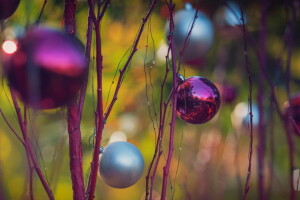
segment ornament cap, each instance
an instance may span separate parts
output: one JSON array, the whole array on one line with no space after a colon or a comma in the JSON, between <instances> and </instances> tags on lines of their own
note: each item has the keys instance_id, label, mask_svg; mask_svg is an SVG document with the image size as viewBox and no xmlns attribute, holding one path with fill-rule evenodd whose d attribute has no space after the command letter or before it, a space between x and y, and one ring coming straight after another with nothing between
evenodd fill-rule
<instances>
[{"instance_id":1,"label":"ornament cap","mask_svg":"<svg viewBox=\"0 0 300 200\"><path fill-rule=\"evenodd\" d=\"M183 75L179 74L178 73L178 77L177 80L179 84L183 83L185 79Z\"/></svg>"}]
</instances>

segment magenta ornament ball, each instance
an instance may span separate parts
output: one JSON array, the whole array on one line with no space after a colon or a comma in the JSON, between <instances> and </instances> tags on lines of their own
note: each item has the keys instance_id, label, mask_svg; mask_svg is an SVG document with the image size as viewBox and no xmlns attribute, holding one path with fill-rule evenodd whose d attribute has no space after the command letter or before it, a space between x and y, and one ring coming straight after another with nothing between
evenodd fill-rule
<instances>
[{"instance_id":1,"label":"magenta ornament ball","mask_svg":"<svg viewBox=\"0 0 300 200\"><path fill-rule=\"evenodd\" d=\"M22 101L34 108L39 109L50 109L59 107L64 105L71 101L76 95L86 77L88 69L85 58L83 45L77 39L57 30L46 28L37 28L28 31L23 37L18 40L17 45L17 51L11 55L9 55L9 60L5 65L5 69L9 84L19 95Z\"/></svg>"},{"instance_id":2,"label":"magenta ornament ball","mask_svg":"<svg viewBox=\"0 0 300 200\"><path fill-rule=\"evenodd\" d=\"M206 122L210 120L214 117L218 110L220 106L220 94L216 86L212 82L205 78L200 76L194 76L184 80L179 86L177 92L177 116L186 122L193 124L201 124Z\"/></svg>"},{"instance_id":3,"label":"magenta ornament ball","mask_svg":"<svg viewBox=\"0 0 300 200\"><path fill-rule=\"evenodd\" d=\"M11 16L16 10L18 8L20 1L21 0L0 0L0 20L4 20Z\"/></svg>"}]
</instances>

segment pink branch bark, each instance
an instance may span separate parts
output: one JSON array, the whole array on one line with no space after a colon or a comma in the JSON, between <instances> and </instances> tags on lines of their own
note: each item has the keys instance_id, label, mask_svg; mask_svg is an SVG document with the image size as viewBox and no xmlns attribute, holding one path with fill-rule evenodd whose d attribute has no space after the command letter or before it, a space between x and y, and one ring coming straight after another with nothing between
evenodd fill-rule
<instances>
[{"instance_id":1,"label":"pink branch bark","mask_svg":"<svg viewBox=\"0 0 300 200\"><path fill-rule=\"evenodd\" d=\"M172 45L169 45L166 57L166 70L165 75L163 81L161 85L160 102L160 114L159 131L156 143L155 150L152 160L150 164L146 178L146 195L145 199L148 200L148 199L152 200L152 194L156 173L157 169L162 153L162 142L165 125L165 120L166 114L169 104L170 101L173 94L177 89L178 88L172 88L172 90L167 100L163 103L163 94L164 88L168 74L170 70L169 63L170 54ZM179 63L177 67L178 72L179 71L183 56L186 49L188 45L190 36L197 18L198 9L197 9L190 28L185 39L183 47L180 51L180 56Z\"/></svg>"},{"instance_id":2,"label":"pink branch bark","mask_svg":"<svg viewBox=\"0 0 300 200\"><path fill-rule=\"evenodd\" d=\"M27 134L26 123L24 123L20 108L18 104L16 96L13 90L10 90L12 99L14 105L18 120L19 124L23 137L25 145L25 149L27 156L28 163L32 162L32 164L44 188L50 200L54 200L54 196L39 166L39 164L36 158L36 156L30 142ZM27 166L30 167L31 165Z\"/></svg>"},{"instance_id":3,"label":"pink branch bark","mask_svg":"<svg viewBox=\"0 0 300 200\"><path fill-rule=\"evenodd\" d=\"M99 164L99 155L100 151L99 149L101 141L103 128L104 128L104 124L108 117L117 99L117 96L126 72L132 59L134 55L137 50L137 46L140 40L144 27L152 12L156 4L157 0L153 0L147 13L145 17L143 18L142 23L137 36L134 42L133 47L128 59L120 72L117 85L114 94L113 98L109 106L107 111L104 116L103 109L102 84L102 70L103 66L102 63L103 59L102 57L101 48L100 23L106 9L110 1L105 1L102 10L98 9L98 18L94 12L93 0L88 0L90 8L91 16L93 20L95 28L96 40L96 51L97 55L96 59L97 71L97 85L98 83L97 90L97 109L95 113L96 117L95 122L96 120L96 135L94 147L93 159L91 165L91 171L87 191L88 195L88 199L90 200L94 199L94 195L96 184L98 170Z\"/></svg>"},{"instance_id":4,"label":"pink branch bark","mask_svg":"<svg viewBox=\"0 0 300 200\"><path fill-rule=\"evenodd\" d=\"M169 25L170 31L170 35L168 36L170 49L171 49L171 57L172 55L171 62L171 66L173 78L172 89L173 87L172 98L172 111L170 127L169 146L168 154L166 164L163 169L163 179L161 195L161 200L165 200L167 191L168 180L169 176L169 172L172 158L174 147L174 133L175 129L176 113L177 98L177 94L176 90L177 86L178 73L176 65L176 57L173 38L174 28L174 26L175 28L173 16L174 18L174 13L175 5L172 0L170 0L169 3L170 22Z\"/></svg>"},{"instance_id":5,"label":"pink branch bark","mask_svg":"<svg viewBox=\"0 0 300 200\"><path fill-rule=\"evenodd\" d=\"M266 67L266 47L267 25L267 4L266 0L261 0L261 5L260 36L259 40L260 52L259 60L260 66L259 75L257 100L259 113L258 134L257 132L258 138L258 145L257 150L258 164L257 168L258 174L258 194L259 200L266 200L265 187L264 163L265 161L265 147L266 143L265 140L266 136L265 135L264 110L264 102L265 94L264 80L265 82L264 74Z\"/></svg>"},{"instance_id":6,"label":"pink branch bark","mask_svg":"<svg viewBox=\"0 0 300 200\"><path fill-rule=\"evenodd\" d=\"M96 58L97 80L97 106L95 114L96 130L96 135L94 147L93 158L91 165L91 171L88 184L87 190L86 192L88 196L86 197L90 200L94 199L95 188L96 186L97 176L99 164L100 145L102 136L102 132L104 127L103 101L102 88L102 76L103 62L101 40L101 33L100 29L101 25L100 23L104 15L105 10L106 10L110 0L106 1L101 13L100 10L101 5L99 5L99 12L97 18L94 12L94 5L92 0L88 1L90 9L89 12L95 28L96 42Z\"/></svg>"},{"instance_id":7,"label":"pink branch bark","mask_svg":"<svg viewBox=\"0 0 300 200\"><path fill-rule=\"evenodd\" d=\"M86 90L87 80L85 80L83 85L80 91L80 96L68 105L67 112L68 129L69 137L69 146L70 168L72 182L73 196L73 200L83 200L85 197L85 191L83 174L82 159L82 154L81 131L80 126L83 106ZM65 32L71 36L75 36L76 30L76 23L75 19L76 7L76 0L65 0L64 20L65 26ZM91 26L89 22L87 33L86 56L87 66L89 63L90 52L91 44Z\"/></svg>"},{"instance_id":8,"label":"pink branch bark","mask_svg":"<svg viewBox=\"0 0 300 200\"><path fill-rule=\"evenodd\" d=\"M130 54L128 58L128 59L123 67L120 71L120 72L116 88L111 102L109 105L104 117L105 119L106 121L117 99L118 93L121 87L123 79L124 79L125 72L126 72L136 51L137 51L137 46L139 42L144 29L146 23L151 15L152 12L155 7L157 0L152 0L151 4L147 13L143 19L142 18L142 23L140 27L139 31L135 40Z\"/></svg>"}]
</instances>

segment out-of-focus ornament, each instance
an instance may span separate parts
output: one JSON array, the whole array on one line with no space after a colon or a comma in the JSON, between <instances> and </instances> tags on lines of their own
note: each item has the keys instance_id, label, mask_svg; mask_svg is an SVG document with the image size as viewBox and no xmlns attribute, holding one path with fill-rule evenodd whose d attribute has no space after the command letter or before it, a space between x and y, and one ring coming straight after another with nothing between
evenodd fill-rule
<instances>
[{"instance_id":1,"label":"out-of-focus ornament","mask_svg":"<svg viewBox=\"0 0 300 200\"><path fill-rule=\"evenodd\" d=\"M289 114L295 122L299 130L300 130L300 93L293 95L290 100L290 101L285 102L284 106L285 108L285 112L288 116ZM300 136L300 132L299 134L297 130L295 130L295 133Z\"/></svg>"},{"instance_id":2,"label":"out-of-focus ornament","mask_svg":"<svg viewBox=\"0 0 300 200\"><path fill-rule=\"evenodd\" d=\"M200 11L197 12L197 17L196 19L188 41L188 45L184 50L183 48L187 37L192 25L192 23L196 13L196 10L192 8L191 4L187 3L184 10L181 10L175 13L174 20L175 27L174 28L174 33L173 37L176 50L176 54L179 58L181 51L184 51L182 61L185 63L192 65L199 65L203 64L204 56L210 48L213 42L214 38L214 29L210 19L206 15ZM169 33L169 21L167 24L167 36Z\"/></svg>"},{"instance_id":3,"label":"out-of-focus ornament","mask_svg":"<svg viewBox=\"0 0 300 200\"><path fill-rule=\"evenodd\" d=\"M176 107L178 117L185 121L189 123L196 124L201 124L206 122L213 118L217 112L220 106L220 95L218 90L214 84L206 78L199 76L194 76L184 80L179 86L177 92L177 109Z\"/></svg>"},{"instance_id":4,"label":"out-of-focus ornament","mask_svg":"<svg viewBox=\"0 0 300 200\"><path fill-rule=\"evenodd\" d=\"M223 36L231 37L233 38L242 35L242 32L239 26L242 26L243 24L241 11L238 4L233 1L229 1L223 6L217 10L215 17L216 24L219 25L216 27L220 30L217 31ZM243 13L244 21L245 25L248 22L247 18L245 14L246 13Z\"/></svg>"},{"instance_id":5,"label":"out-of-focus ornament","mask_svg":"<svg viewBox=\"0 0 300 200\"><path fill-rule=\"evenodd\" d=\"M228 103L229 104L233 102L236 98L237 94L237 89L232 85L228 83L219 83L215 85L217 86L217 87L220 92L222 102Z\"/></svg>"},{"instance_id":6,"label":"out-of-focus ornament","mask_svg":"<svg viewBox=\"0 0 300 200\"><path fill-rule=\"evenodd\" d=\"M250 116L249 114L250 110L248 102L239 102L235 107L231 116L231 119L234 126L237 127L245 126L245 127L249 126L250 120ZM257 126L259 123L259 112L257 104L253 102L252 105L252 111L253 119L252 117L253 127L257 127Z\"/></svg>"},{"instance_id":7,"label":"out-of-focus ornament","mask_svg":"<svg viewBox=\"0 0 300 200\"><path fill-rule=\"evenodd\" d=\"M29 31L21 38L17 41L17 49L14 53L7 55L8 59L5 63L5 70L10 86L15 90L16 90L22 100L33 108L40 109L51 109L64 105L72 100L76 95L87 75L87 67L84 55L84 50L83 46L78 40L67 35L59 31L47 28L37 28Z\"/></svg>"},{"instance_id":8,"label":"out-of-focus ornament","mask_svg":"<svg viewBox=\"0 0 300 200\"><path fill-rule=\"evenodd\" d=\"M9 17L15 12L19 5L20 1L21 0L0 0L0 21L3 20L7 19Z\"/></svg>"},{"instance_id":9,"label":"out-of-focus ornament","mask_svg":"<svg viewBox=\"0 0 300 200\"><path fill-rule=\"evenodd\" d=\"M137 182L141 176L143 172L144 168L144 160L141 153L138 148L136 148L133 144L122 141L114 142L106 146L103 150L100 156L100 164L99 169L100 175L103 181L108 185L115 188L126 188L131 186Z\"/></svg>"}]
</instances>

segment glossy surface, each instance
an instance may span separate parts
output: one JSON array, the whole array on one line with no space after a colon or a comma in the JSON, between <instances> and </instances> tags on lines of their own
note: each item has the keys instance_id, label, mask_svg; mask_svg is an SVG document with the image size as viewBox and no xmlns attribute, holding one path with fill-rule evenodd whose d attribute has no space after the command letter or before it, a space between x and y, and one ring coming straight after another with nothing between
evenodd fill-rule
<instances>
[{"instance_id":1,"label":"glossy surface","mask_svg":"<svg viewBox=\"0 0 300 200\"><path fill-rule=\"evenodd\" d=\"M195 65L203 63L203 57L207 52L211 46L213 42L214 38L214 31L213 26L209 18L205 14L198 10L198 16L194 24L190 37L188 45L184 51L183 62L187 63L191 65ZM174 29L174 42L176 49L177 56L179 57L182 50L188 33L191 27L196 11L190 6L186 6L186 9L176 12L174 19L175 28ZM167 34L169 34L169 30L167 27ZM169 22L166 26L168 27Z\"/></svg>"},{"instance_id":2,"label":"glossy surface","mask_svg":"<svg viewBox=\"0 0 300 200\"><path fill-rule=\"evenodd\" d=\"M214 84L207 79L203 77L198 76L194 76L186 79L183 83L179 85L177 96L177 115L183 120L189 123L196 124L201 124L206 122L210 120L214 117L218 110L220 106L220 95L218 90Z\"/></svg>"},{"instance_id":3,"label":"glossy surface","mask_svg":"<svg viewBox=\"0 0 300 200\"><path fill-rule=\"evenodd\" d=\"M38 109L49 109L58 107L66 104L72 100L76 95L87 75L87 67L85 59L83 46L75 39L71 38L63 33L55 30L43 28L39 28L30 31L23 37L18 40L17 51L9 56L9 60L6 64L5 69L7 73L9 84L16 90L23 101L32 107Z\"/></svg>"},{"instance_id":4,"label":"glossy surface","mask_svg":"<svg viewBox=\"0 0 300 200\"><path fill-rule=\"evenodd\" d=\"M21 0L0 0L0 20L3 20L8 18L9 17L15 12L19 5L20 1Z\"/></svg>"},{"instance_id":5,"label":"glossy surface","mask_svg":"<svg viewBox=\"0 0 300 200\"><path fill-rule=\"evenodd\" d=\"M122 142L114 142L108 145L103 149L103 153L100 156L100 164L99 168L101 179L108 185L115 188L126 188L131 186L137 182L141 176L143 172L144 168L144 160L141 153L138 148L136 148L133 144L126 142L120 141Z\"/></svg>"},{"instance_id":6,"label":"glossy surface","mask_svg":"<svg viewBox=\"0 0 300 200\"><path fill-rule=\"evenodd\" d=\"M290 115L295 121L295 122L297 125L298 129L300 129L300 93L293 96L290 101L285 103L285 113ZM296 129L295 132L295 133L300 136L300 135Z\"/></svg>"}]
</instances>

